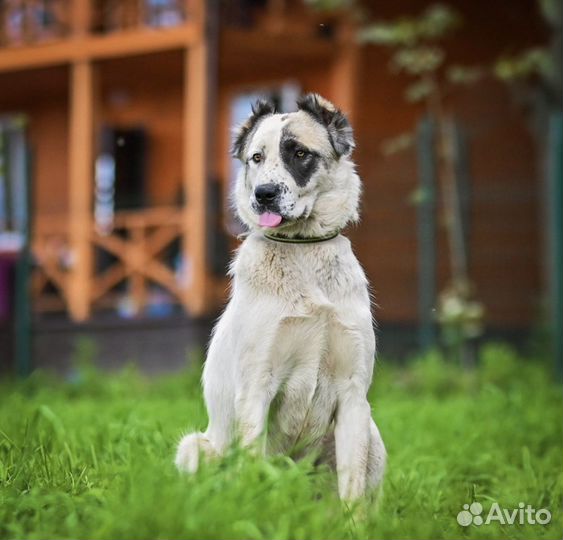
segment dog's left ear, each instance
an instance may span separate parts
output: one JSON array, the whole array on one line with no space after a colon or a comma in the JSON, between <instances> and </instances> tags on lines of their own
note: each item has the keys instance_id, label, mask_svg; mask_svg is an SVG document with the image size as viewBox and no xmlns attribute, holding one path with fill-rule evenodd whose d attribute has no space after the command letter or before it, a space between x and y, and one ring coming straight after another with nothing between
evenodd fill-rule
<instances>
[{"instance_id":1,"label":"dog's left ear","mask_svg":"<svg viewBox=\"0 0 563 540\"><path fill-rule=\"evenodd\" d=\"M311 93L300 97L297 101L298 109L310 114L315 120L319 122L326 128L329 135L329 139L338 158L349 155L355 147L355 143L352 128L346 116L330 102L319 95Z\"/></svg>"}]
</instances>

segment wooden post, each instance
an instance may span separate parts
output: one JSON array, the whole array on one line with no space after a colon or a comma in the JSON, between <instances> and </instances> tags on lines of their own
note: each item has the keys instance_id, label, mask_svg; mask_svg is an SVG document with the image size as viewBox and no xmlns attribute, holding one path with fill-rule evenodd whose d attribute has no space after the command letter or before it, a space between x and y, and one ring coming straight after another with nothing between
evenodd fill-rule
<instances>
[{"instance_id":1,"label":"wooden post","mask_svg":"<svg viewBox=\"0 0 563 540\"><path fill-rule=\"evenodd\" d=\"M91 0L72 0L71 5L72 3L71 22L72 34L76 37L83 37L90 32L91 14Z\"/></svg>"},{"instance_id":2,"label":"wooden post","mask_svg":"<svg viewBox=\"0 0 563 540\"><path fill-rule=\"evenodd\" d=\"M185 199L183 226L183 246L184 282L181 286L185 292L184 305L191 315L198 316L206 312L208 291L207 275L208 267L206 250L207 218L207 129L208 85L207 44L204 31L201 39L185 51L184 78L183 159L184 165L183 176ZM205 27L202 2L200 3L200 23L203 30Z\"/></svg>"},{"instance_id":3,"label":"wooden post","mask_svg":"<svg viewBox=\"0 0 563 540\"><path fill-rule=\"evenodd\" d=\"M130 259L132 259L132 272L130 282L130 294L133 299L135 314L141 313L145 307L147 296L145 276L141 271L145 263L147 245L145 241L145 228L143 224L135 227L131 229L132 238L128 244L130 252Z\"/></svg>"},{"instance_id":4,"label":"wooden post","mask_svg":"<svg viewBox=\"0 0 563 540\"><path fill-rule=\"evenodd\" d=\"M356 29L350 22L344 22L339 34L339 44L332 75L332 100L335 106L343 111L347 116L353 127L355 120L355 108L357 97L357 87L359 71L359 46L355 38Z\"/></svg>"},{"instance_id":5,"label":"wooden post","mask_svg":"<svg viewBox=\"0 0 563 540\"><path fill-rule=\"evenodd\" d=\"M549 291L551 343L552 352L555 365L555 371L560 381L563 377L563 237L563 117L560 112L552 112L549 122L548 187L549 200L548 213L549 265Z\"/></svg>"},{"instance_id":6,"label":"wooden post","mask_svg":"<svg viewBox=\"0 0 563 540\"><path fill-rule=\"evenodd\" d=\"M91 234L92 226L93 156L94 106L94 86L93 65L87 61L79 61L71 66L69 156L69 236L72 253L72 265L67 298L70 314L73 319L79 321L86 319L90 313L90 296L92 256Z\"/></svg>"}]
</instances>

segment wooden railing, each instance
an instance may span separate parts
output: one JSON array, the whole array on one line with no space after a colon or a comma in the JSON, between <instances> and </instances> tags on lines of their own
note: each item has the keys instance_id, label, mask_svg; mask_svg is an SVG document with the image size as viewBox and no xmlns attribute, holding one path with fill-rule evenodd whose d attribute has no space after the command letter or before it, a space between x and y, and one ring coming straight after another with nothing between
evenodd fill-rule
<instances>
[{"instance_id":1,"label":"wooden railing","mask_svg":"<svg viewBox=\"0 0 563 540\"><path fill-rule=\"evenodd\" d=\"M109 234L104 234L96 230L92 231L92 242L95 247L112 255L116 260L110 267L92 277L91 301L95 302L107 294L118 284L124 280L128 280L128 291L135 311L142 311L147 301L147 282L154 282L176 298L180 303L183 299L183 290L186 284L181 282L181 276L177 275L177 269L172 268L160 257L163 251L182 235L182 210L174 208L159 208L141 211L121 212L116 215L113 231Z\"/></svg>"},{"instance_id":2,"label":"wooden railing","mask_svg":"<svg viewBox=\"0 0 563 540\"><path fill-rule=\"evenodd\" d=\"M119 270L123 277L138 284L133 287L140 298L147 278L158 282L177 296L182 293L183 305L194 315L202 315L207 308L208 286L209 280L206 257L206 198L208 121L208 45L205 31L207 18L205 0L178 0L184 7L185 17L180 25L164 29L165 24L137 24L112 32L98 31L93 23L95 7L106 0L66 0L68 7L68 31L61 39L38 43L25 43L10 47L0 47L0 73L61 65L69 65L68 114L68 183L66 224L55 232L36 226L35 251L40 268L34 281L35 294L41 298L53 286L59 300L63 300L72 318L78 322L90 317L93 298L106 298L109 286L118 278L118 269L96 281L92 274L94 245L101 249L126 248L127 254L118 259L125 270ZM147 234L152 246L164 241L162 236L152 239L153 227L140 227L144 232L126 228L127 246L122 239L108 240L92 230L92 217L95 151L94 136L98 125L100 60L152 53L166 50L181 50L183 54L182 125L182 185L188 206L183 211L182 251L187 254L189 228L190 282L183 294L167 270L155 262L156 254L142 272L136 258L141 251L133 247L136 243L145 242ZM6 10L9 3L0 1L0 10ZM26 3L35 0L20 0Z\"/></svg>"},{"instance_id":3,"label":"wooden railing","mask_svg":"<svg viewBox=\"0 0 563 540\"><path fill-rule=\"evenodd\" d=\"M177 14L175 18L154 7L149 0L105 0L98 2L91 0L54 0L48 3L38 0L24 0L20 2L0 2L0 72L21 69L59 65L85 60L99 60L129 55L155 52L168 49L189 47L201 40L203 35L203 0L171 0L170 5L177 4ZM45 16L49 23L33 24L28 5L52 5L53 14ZM12 5L24 6L18 8ZM53 8L60 5L60 9Z\"/></svg>"},{"instance_id":4,"label":"wooden railing","mask_svg":"<svg viewBox=\"0 0 563 540\"><path fill-rule=\"evenodd\" d=\"M32 250L35 266L32 276L31 287L34 308L38 311L64 311L66 307L69 278L72 265L66 218L57 216L41 217L35 227L36 231L32 243Z\"/></svg>"},{"instance_id":5,"label":"wooden railing","mask_svg":"<svg viewBox=\"0 0 563 540\"><path fill-rule=\"evenodd\" d=\"M116 213L111 231L104 233L93 227L90 238L90 249L95 253L92 258L95 262L103 252L110 254L114 259L111 265L99 271L91 268L88 304L93 305L114 306L117 300L124 295L130 297L134 312L140 312L146 307L148 300L147 292L149 283L155 283L179 303L183 303L188 282L185 267L182 271L172 267L169 260L165 260L164 253L174 241L181 239L184 210L180 208L168 207ZM50 219L42 221L33 243L33 250L36 266L32 280L32 293L36 310L41 311L63 310L67 309L70 278L75 264L74 255L70 248L67 226L63 219ZM116 286L126 282L125 291L115 294ZM179 245L180 260L186 260L182 255L182 244Z\"/></svg>"},{"instance_id":6,"label":"wooden railing","mask_svg":"<svg viewBox=\"0 0 563 540\"><path fill-rule=\"evenodd\" d=\"M70 22L68 16L70 5L69 0L25 0L15 1L6 0L0 3L0 45L8 47L14 47L42 43L62 38L69 32Z\"/></svg>"},{"instance_id":7,"label":"wooden railing","mask_svg":"<svg viewBox=\"0 0 563 540\"><path fill-rule=\"evenodd\" d=\"M24 46L43 43L72 36L83 31L96 34L105 34L114 32L127 31L138 28L169 28L183 25L193 15L188 11L189 3L182 0L155 1L151 0L9 0L0 2L0 45L10 47Z\"/></svg>"}]
</instances>

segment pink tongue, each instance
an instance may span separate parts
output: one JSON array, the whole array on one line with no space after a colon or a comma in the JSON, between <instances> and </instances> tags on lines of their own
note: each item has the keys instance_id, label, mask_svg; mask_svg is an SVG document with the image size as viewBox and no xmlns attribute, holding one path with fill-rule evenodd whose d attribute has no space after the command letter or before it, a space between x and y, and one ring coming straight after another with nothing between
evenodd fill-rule
<instances>
[{"instance_id":1,"label":"pink tongue","mask_svg":"<svg viewBox=\"0 0 563 540\"><path fill-rule=\"evenodd\" d=\"M266 212L259 216L259 222L260 226L267 227L277 227L281 223L282 219L280 215L273 213Z\"/></svg>"}]
</instances>

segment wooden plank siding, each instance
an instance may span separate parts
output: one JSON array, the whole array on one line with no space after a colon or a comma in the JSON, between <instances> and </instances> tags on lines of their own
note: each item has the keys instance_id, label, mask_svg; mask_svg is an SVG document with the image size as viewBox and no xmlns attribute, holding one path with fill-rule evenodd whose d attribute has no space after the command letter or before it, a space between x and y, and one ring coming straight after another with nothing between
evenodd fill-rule
<instances>
[{"instance_id":1,"label":"wooden plank siding","mask_svg":"<svg viewBox=\"0 0 563 540\"><path fill-rule=\"evenodd\" d=\"M485 305L487 324L494 327L528 328L539 318L542 286L541 271L543 254L540 239L540 201L541 183L536 144L525 116L511 97L510 91L499 82L487 79L476 88L470 86L456 90L447 102L467 132L469 140L471 189L470 274ZM417 274L416 241L416 207L409 202L417 183L416 154L411 150L392 156L383 156L381 145L387 138L411 130L420 117L422 110L402 98L407 79L389 72L389 56L383 48L365 47L361 54L357 111L361 111L355 124L358 146L356 156L364 187L361 224L350 235L373 286L378 307L375 315L382 322L416 323ZM483 18L482 5L466 0L455 5L464 15L464 26L446 44L451 58L462 65L489 64L509 47L520 49L543 41L542 23L534 2L512 2L504 0L487 5L487 17ZM438 222L438 291L448 282L450 273L444 227ZM384 3L377 8L379 18L391 18L400 13L419 13L427 3L420 1L403 1L396 4Z\"/></svg>"}]
</instances>

